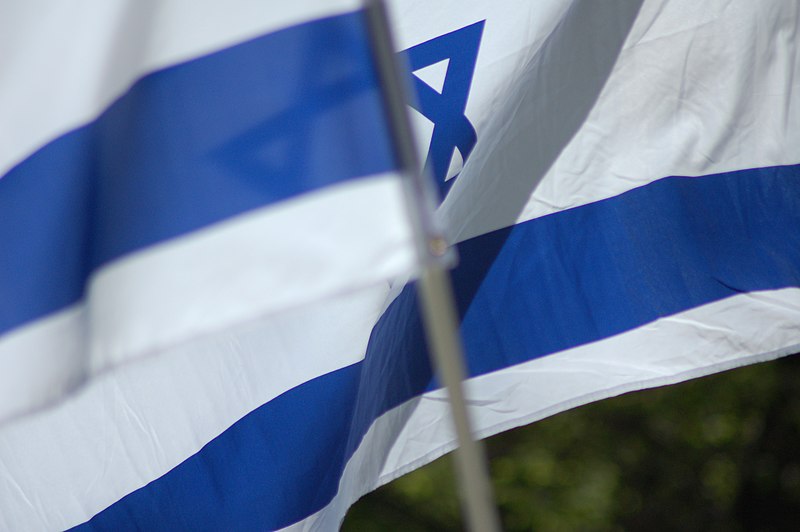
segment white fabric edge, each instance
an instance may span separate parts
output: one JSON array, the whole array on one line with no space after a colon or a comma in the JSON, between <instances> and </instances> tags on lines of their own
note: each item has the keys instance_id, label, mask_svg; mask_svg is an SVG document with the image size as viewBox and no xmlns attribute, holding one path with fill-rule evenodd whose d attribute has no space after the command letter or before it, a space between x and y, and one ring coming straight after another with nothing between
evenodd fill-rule
<instances>
[{"instance_id":1,"label":"white fabric edge","mask_svg":"<svg viewBox=\"0 0 800 532\"><path fill-rule=\"evenodd\" d=\"M417 262L405 200L403 179L398 173L387 173L333 185L282 203L270 205L141 251L101 269L91 281L87 300L92 371L96 372L237 323L306 304L310 302L412 272Z\"/></svg>"},{"instance_id":2,"label":"white fabric edge","mask_svg":"<svg viewBox=\"0 0 800 532\"><path fill-rule=\"evenodd\" d=\"M468 380L465 389L476 437L483 438L592 402L634 391L677 383L723 371L800 352L800 288L742 294L676 314L616 336L544 357ZM386 413L374 422L346 467L334 500L319 512L282 530L331 530L339 527L348 507L366 493L430 462L457 447L444 391L438 390L411 400ZM643 352L634 360L625 360L624 354ZM641 351L642 346L651 347L651 351Z\"/></svg>"},{"instance_id":3,"label":"white fabric edge","mask_svg":"<svg viewBox=\"0 0 800 532\"><path fill-rule=\"evenodd\" d=\"M148 357L97 376L58 404L4 424L0 433L0 530L62 530L83 523L124 496L158 478L194 454L244 416L288 390L310 380L362 360L372 327L383 309L389 283L380 283L333 298L242 324L231 330L176 346L155 357Z\"/></svg>"},{"instance_id":4,"label":"white fabric edge","mask_svg":"<svg viewBox=\"0 0 800 532\"><path fill-rule=\"evenodd\" d=\"M0 336L0 426L23 414L48 406L99 374L148 355L159 356L170 348L281 312L412 272L417 261L404 199L403 178L392 172L333 185L278 204L274 204L137 252L105 267L91 279L87 299ZM302 356L296 363L305 366Z\"/></svg>"},{"instance_id":5,"label":"white fabric edge","mask_svg":"<svg viewBox=\"0 0 800 532\"><path fill-rule=\"evenodd\" d=\"M81 0L67 3L50 0L0 3L0 71L7 82L0 84L0 168L0 177L40 147L57 137L92 120L142 76L150 72L203 55L288 26L358 9L362 3L356 0L305 0L301 2L266 2L255 0L231 0L224 2L205 0Z\"/></svg>"},{"instance_id":6,"label":"white fabric edge","mask_svg":"<svg viewBox=\"0 0 800 532\"><path fill-rule=\"evenodd\" d=\"M15 329L0 337L0 426L9 419L56 400L77 387L85 380L88 363L85 338L85 310L82 304L76 304L25 326Z\"/></svg>"}]
</instances>

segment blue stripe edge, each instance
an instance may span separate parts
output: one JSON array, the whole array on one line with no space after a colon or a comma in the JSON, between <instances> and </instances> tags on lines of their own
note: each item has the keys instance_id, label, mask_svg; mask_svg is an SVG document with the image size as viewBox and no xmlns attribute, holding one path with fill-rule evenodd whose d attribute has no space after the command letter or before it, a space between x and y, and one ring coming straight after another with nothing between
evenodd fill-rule
<instances>
[{"instance_id":1,"label":"blue stripe edge","mask_svg":"<svg viewBox=\"0 0 800 532\"><path fill-rule=\"evenodd\" d=\"M469 240L459 245L462 262L453 274L471 376L476 376L627 331L666 316L746 292L800 286L800 235L785 228L800 227L800 165L738 171L697 178L670 177L606 200L540 218ZM375 419L390 409L437 386L428 363L413 283L393 302L374 329L364 361L304 383L248 414L172 471L128 495L74 530L114 530L196 528L241 530L281 528L315 513L333 499L344 467Z\"/></svg>"}]
</instances>

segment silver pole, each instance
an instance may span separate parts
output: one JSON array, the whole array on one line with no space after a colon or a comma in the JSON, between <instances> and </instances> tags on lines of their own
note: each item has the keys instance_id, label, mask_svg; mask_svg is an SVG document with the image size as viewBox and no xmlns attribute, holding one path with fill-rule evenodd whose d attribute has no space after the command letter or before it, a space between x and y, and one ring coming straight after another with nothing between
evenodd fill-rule
<instances>
[{"instance_id":1,"label":"silver pole","mask_svg":"<svg viewBox=\"0 0 800 532\"><path fill-rule=\"evenodd\" d=\"M414 232L423 269L419 282L420 306L434 368L440 381L446 387L459 445L456 454L456 472L463 516L470 531L477 532L495 532L500 530L498 514L494 504L487 462L482 443L472 438L471 425L462 387L466 374L463 352L449 273L446 268L448 251L446 241L437 229L433 220L433 197L430 182L423 173L417 154L406 105L407 82L398 69L384 0L366 0L366 14L376 66L378 70L399 166L408 176L410 195L408 205L414 225Z\"/></svg>"}]
</instances>

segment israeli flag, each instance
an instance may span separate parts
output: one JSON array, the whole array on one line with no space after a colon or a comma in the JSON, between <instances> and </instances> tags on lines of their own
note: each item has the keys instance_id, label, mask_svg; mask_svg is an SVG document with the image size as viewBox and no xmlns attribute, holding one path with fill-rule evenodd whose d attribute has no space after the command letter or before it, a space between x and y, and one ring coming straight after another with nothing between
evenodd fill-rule
<instances>
[{"instance_id":1,"label":"israeli flag","mask_svg":"<svg viewBox=\"0 0 800 532\"><path fill-rule=\"evenodd\" d=\"M415 97L409 103L419 132L420 150L443 195L438 215L461 259L453 274L470 374L466 393L478 436L483 437L593 401L634 390L672 383L800 351L800 84L800 7L782 0L711 2L664 0L589 2L562 0L488 2L395 0L390 3L401 55L410 67ZM97 366L107 367L68 401L0 426L0 527L15 529L336 529L349 506L361 495L453 449L455 443L444 396L432 375L416 303L416 283L369 285L240 323L234 331L167 346L168 353L121 365L124 355ZM204 36L239 13L251 24L244 1L239 11L228 6L193 26ZM309 23L294 19L272 37L340 18L308 12ZM320 69L340 63L314 61L319 79L335 84L343 77ZM131 7L123 17L159 29L152 20ZM191 4L180 16L199 17L202 10ZM101 317L112 322L114 304ZM170 36L152 39L155 50ZM121 47L101 51L117 58Z\"/></svg>"},{"instance_id":2,"label":"israeli flag","mask_svg":"<svg viewBox=\"0 0 800 532\"><path fill-rule=\"evenodd\" d=\"M258 2L102 1L63 4L46 0L0 6L0 383L0 529L64 529L81 523L143 485L166 474L251 411L304 382L357 361L388 291L388 280L414 273L417 261L407 206L385 115L383 98L359 1L323 1L277 7ZM141 516L167 528L170 520Z\"/></svg>"}]
</instances>

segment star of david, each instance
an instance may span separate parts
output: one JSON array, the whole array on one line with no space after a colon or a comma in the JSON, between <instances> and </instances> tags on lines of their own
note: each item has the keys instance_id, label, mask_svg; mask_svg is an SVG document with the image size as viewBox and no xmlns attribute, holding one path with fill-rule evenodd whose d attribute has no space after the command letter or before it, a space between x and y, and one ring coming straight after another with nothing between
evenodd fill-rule
<instances>
[{"instance_id":1,"label":"star of david","mask_svg":"<svg viewBox=\"0 0 800 532\"><path fill-rule=\"evenodd\" d=\"M475 129L465 115L466 107L485 21L481 21L424 42L402 51L413 72L449 59L441 93L413 74L412 79L417 99L409 104L434 124L432 136L426 160L426 168L434 177L444 197L457 176L445 180L456 148L465 163L477 140Z\"/></svg>"},{"instance_id":2,"label":"star of david","mask_svg":"<svg viewBox=\"0 0 800 532\"><path fill-rule=\"evenodd\" d=\"M339 127L346 133L348 128L365 130L364 123L344 124L333 121L334 112L347 117L347 111L359 105L378 105L379 100L373 72L360 68L360 64L352 59L354 45L347 34L333 36L343 41L341 46L331 46L326 34L311 34L308 49L322 50L321 54L307 54L301 49L296 52L299 61L305 62L294 70L292 84L294 92L284 88L278 102L260 101L264 118L253 122L253 126L236 133L213 153L217 163L224 166L227 172L241 180L253 179L252 193L268 195L282 183L292 182L303 191L330 184L331 173L310 166L307 155L311 150L322 151L325 160L335 160L349 157L356 160L373 147L369 146L348 146L345 139L335 145L320 148L319 129L324 128L329 131ZM269 177L270 187L263 187L264 178ZM343 147L352 147L349 152Z\"/></svg>"},{"instance_id":3,"label":"star of david","mask_svg":"<svg viewBox=\"0 0 800 532\"><path fill-rule=\"evenodd\" d=\"M245 131L232 138L215 153L219 161L241 178L268 175L273 183L300 179L308 190L325 183L315 183L315 173L307 167L304 155L310 147L315 122L329 111L368 92L371 88L369 75L354 68L345 75L325 75L324 66L339 61L334 47L324 47L328 56L324 57L309 56L307 68L298 69L303 77L296 86L302 87L303 97ZM464 114L483 30L484 20L421 43L402 51L413 72L449 59L441 93L412 73L415 100L409 104L433 123L434 127L426 160L426 168L434 176L444 196L456 177L445 180L454 152L458 149L463 161L466 161L477 139L475 129ZM262 191L263 187L256 186L255 190Z\"/></svg>"}]
</instances>

